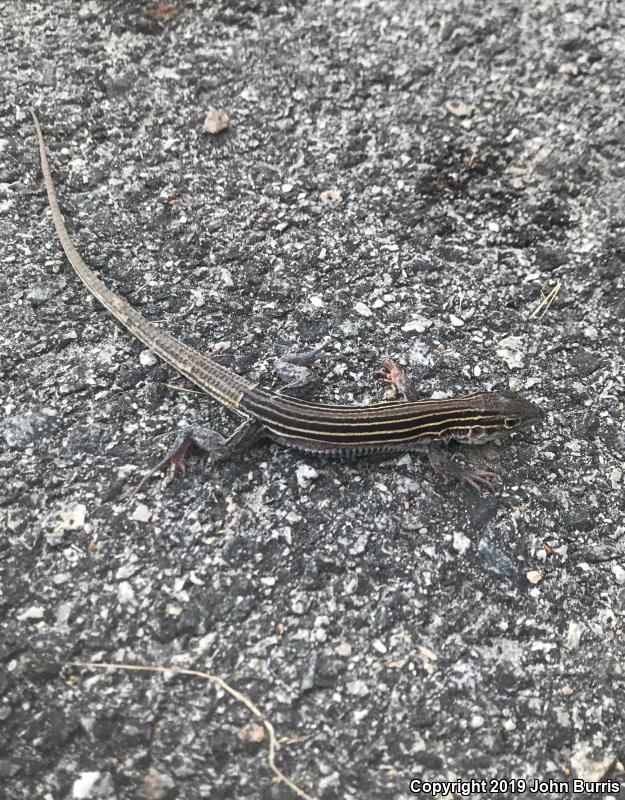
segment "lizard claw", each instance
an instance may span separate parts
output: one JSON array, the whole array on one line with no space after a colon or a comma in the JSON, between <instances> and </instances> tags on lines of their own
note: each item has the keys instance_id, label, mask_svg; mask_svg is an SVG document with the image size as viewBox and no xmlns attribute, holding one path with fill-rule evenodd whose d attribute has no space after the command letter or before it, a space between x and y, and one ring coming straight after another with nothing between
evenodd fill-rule
<instances>
[{"instance_id":1,"label":"lizard claw","mask_svg":"<svg viewBox=\"0 0 625 800\"><path fill-rule=\"evenodd\" d=\"M394 360L389 358L382 361L380 370L376 373L386 382L396 386L397 381L401 375L401 369L399 368Z\"/></svg>"},{"instance_id":2,"label":"lizard claw","mask_svg":"<svg viewBox=\"0 0 625 800\"><path fill-rule=\"evenodd\" d=\"M442 453L430 450L429 455L430 464L443 478L446 482L451 480L455 480L467 483L475 489L479 491L485 489L489 491L495 491L496 487L495 482L499 480L499 475L494 472L468 468L456 463L452 459L447 457Z\"/></svg>"},{"instance_id":3,"label":"lizard claw","mask_svg":"<svg viewBox=\"0 0 625 800\"><path fill-rule=\"evenodd\" d=\"M488 471L472 470L466 469L468 470L463 470L459 477L478 491L483 488L489 491L495 491L496 487L495 482L499 481L500 477L497 473Z\"/></svg>"},{"instance_id":4,"label":"lizard claw","mask_svg":"<svg viewBox=\"0 0 625 800\"><path fill-rule=\"evenodd\" d=\"M194 440L188 436L183 436L185 437L175 443L173 449L151 469L148 472L131 492L126 503L126 507L130 507L134 499L152 477L157 473L161 471L164 467L169 466L169 474L172 480L178 470L184 477L186 474L186 458Z\"/></svg>"},{"instance_id":5,"label":"lizard claw","mask_svg":"<svg viewBox=\"0 0 625 800\"><path fill-rule=\"evenodd\" d=\"M393 388L395 395L407 400L415 399L416 393L410 380L403 369L393 359L389 358L381 361L381 369L376 373L387 383Z\"/></svg>"}]
</instances>

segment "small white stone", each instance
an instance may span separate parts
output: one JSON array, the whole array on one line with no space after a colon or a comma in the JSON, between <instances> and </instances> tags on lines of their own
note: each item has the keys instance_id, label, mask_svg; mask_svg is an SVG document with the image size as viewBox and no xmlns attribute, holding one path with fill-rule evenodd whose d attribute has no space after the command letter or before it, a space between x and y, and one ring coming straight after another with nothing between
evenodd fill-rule
<instances>
[{"instance_id":1,"label":"small white stone","mask_svg":"<svg viewBox=\"0 0 625 800\"><path fill-rule=\"evenodd\" d=\"M223 109L210 108L204 122L203 128L204 132L214 135L228 128L229 124L229 117Z\"/></svg>"},{"instance_id":2,"label":"small white stone","mask_svg":"<svg viewBox=\"0 0 625 800\"><path fill-rule=\"evenodd\" d=\"M320 794L325 794L325 790L339 785L340 783L340 778L339 773L335 771L323 777L318 780L318 789Z\"/></svg>"},{"instance_id":3,"label":"small white stone","mask_svg":"<svg viewBox=\"0 0 625 800\"><path fill-rule=\"evenodd\" d=\"M73 603L69 602L63 602L57 607L56 616L56 624L62 626L67 624L73 608Z\"/></svg>"},{"instance_id":4,"label":"small white stone","mask_svg":"<svg viewBox=\"0 0 625 800\"><path fill-rule=\"evenodd\" d=\"M301 464L296 470L296 478L299 486L304 489L308 488L318 477L318 472L312 467L306 464Z\"/></svg>"},{"instance_id":5,"label":"small white stone","mask_svg":"<svg viewBox=\"0 0 625 800\"><path fill-rule=\"evenodd\" d=\"M531 570L526 573L527 580L533 584L537 584L542 581L544 576L542 572L538 570Z\"/></svg>"},{"instance_id":6,"label":"small white stone","mask_svg":"<svg viewBox=\"0 0 625 800\"><path fill-rule=\"evenodd\" d=\"M231 288L234 284L234 280L231 272L223 266L220 270L220 274L222 282L226 288Z\"/></svg>"},{"instance_id":7,"label":"small white stone","mask_svg":"<svg viewBox=\"0 0 625 800\"><path fill-rule=\"evenodd\" d=\"M508 336L501 340L498 345L496 353L507 365L510 369L523 367L523 354L522 349L523 345L523 341L520 337Z\"/></svg>"},{"instance_id":8,"label":"small white stone","mask_svg":"<svg viewBox=\"0 0 625 800\"><path fill-rule=\"evenodd\" d=\"M150 512L147 506L142 503L138 503L130 516L130 518L136 521L147 522L150 518Z\"/></svg>"},{"instance_id":9,"label":"small white stone","mask_svg":"<svg viewBox=\"0 0 625 800\"><path fill-rule=\"evenodd\" d=\"M158 360L156 356L151 349L146 349L141 351L139 355L139 359L140 363L144 366L154 366Z\"/></svg>"},{"instance_id":10,"label":"small white stone","mask_svg":"<svg viewBox=\"0 0 625 800\"><path fill-rule=\"evenodd\" d=\"M258 101L258 92L254 86L246 86L242 91L240 95L242 99L247 102L254 103Z\"/></svg>"},{"instance_id":11,"label":"small white stone","mask_svg":"<svg viewBox=\"0 0 625 800\"><path fill-rule=\"evenodd\" d=\"M316 308L321 308L324 304L323 300L320 296L316 295L312 295L314 296L311 296L310 301L311 305Z\"/></svg>"},{"instance_id":12,"label":"small white stone","mask_svg":"<svg viewBox=\"0 0 625 800\"><path fill-rule=\"evenodd\" d=\"M130 563L124 564L118 568L115 574L115 578L119 581L126 580L130 577L137 573L141 569L140 565L136 563Z\"/></svg>"},{"instance_id":13,"label":"small white stone","mask_svg":"<svg viewBox=\"0 0 625 800\"><path fill-rule=\"evenodd\" d=\"M495 233L499 232L499 225L498 223L494 221L490 221L488 224L488 228L491 232Z\"/></svg>"},{"instance_id":14,"label":"small white stone","mask_svg":"<svg viewBox=\"0 0 625 800\"><path fill-rule=\"evenodd\" d=\"M567 637L565 645L567 649L572 650L578 648L584 630L584 626L577 622L571 621L568 626Z\"/></svg>"},{"instance_id":15,"label":"small white stone","mask_svg":"<svg viewBox=\"0 0 625 800\"><path fill-rule=\"evenodd\" d=\"M415 331L419 333L422 333L432 326L433 322L425 317L419 316L414 318L401 327L402 332L410 332Z\"/></svg>"},{"instance_id":16,"label":"small white stone","mask_svg":"<svg viewBox=\"0 0 625 800\"><path fill-rule=\"evenodd\" d=\"M100 779L102 773L98 771L94 771L92 772L84 772L80 773L80 777L75 780L72 787L72 796L73 800L87 800L92 796L92 792L95 786Z\"/></svg>"},{"instance_id":17,"label":"small white stone","mask_svg":"<svg viewBox=\"0 0 625 800\"><path fill-rule=\"evenodd\" d=\"M379 639L375 639L372 643L373 648L379 653L382 654L386 654L387 652L387 647Z\"/></svg>"},{"instance_id":18,"label":"small white stone","mask_svg":"<svg viewBox=\"0 0 625 800\"><path fill-rule=\"evenodd\" d=\"M583 743L578 748L571 756L571 765L577 777L590 782L596 782L601 781L613 764L615 760L615 756L610 752L593 758L593 747L588 743Z\"/></svg>"},{"instance_id":19,"label":"small white stone","mask_svg":"<svg viewBox=\"0 0 625 800\"><path fill-rule=\"evenodd\" d=\"M326 190L320 193L320 199L322 203L327 204L338 204L342 202L343 198L342 194L340 190Z\"/></svg>"},{"instance_id":20,"label":"small white stone","mask_svg":"<svg viewBox=\"0 0 625 800\"><path fill-rule=\"evenodd\" d=\"M33 621L42 620L45 612L43 607L36 606L32 606L23 612L17 617L18 621Z\"/></svg>"},{"instance_id":21,"label":"small white stone","mask_svg":"<svg viewBox=\"0 0 625 800\"><path fill-rule=\"evenodd\" d=\"M59 523L57 525L57 530L64 531L80 530L84 525L86 517L86 505L76 503L68 506L61 511Z\"/></svg>"},{"instance_id":22,"label":"small white stone","mask_svg":"<svg viewBox=\"0 0 625 800\"><path fill-rule=\"evenodd\" d=\"M611 569L613 573L615 579L617 583L621 585L625 584L625 569L620 565L616 563L611 563Z\"/></svg>"},{"instance_id":23,"label":"small white stone","mask_svg":"<svg viewBox=\"0 0 625 800\"><path fill-rule=\"evenodd\" d=\"M353 696L362 697L368 695L370 691L366 683L362 680L356 680L349 682L346 686L346 690L348 694Z\"/></svg>"},{"instance_id":24,"label":"small white stone","mask_svg":"<svg viewBox=\"0 0 625 800\"><path fill-rule=\"evenodd\" d=\"M121 581L118 587L118 598L121 604L134 604L135 600L135 594L133 589L131 585L128 581Z\"/></svg>"},{"instance_id":25,"label":"small white stone","mask_svg":"<svg viewBox=\"0 0 625 800\"><path fill-rule=\"evenodd\" d=\"M459 118L470 118L473 114L476 108L462 101L455 105L448 104L447 107L450 112L455 116Z\"/></svg>"},{"instance_id":26,"label":"small white stone","mask_svg":"<svg viewBox=\"0 0 625 800\"><path fill-rule=\"evenodd\" d=\"M294 614L300 615L304 613L305 608L303 602L300 600L296 599L291 602L291 609Z\"/></svg>"},{"instance_id":27,"label":"small white stone","mask_svg":"<svg viewBox=\"0 0 625 800\"><path fill-rule=\"evenodd\" d=\"M476 714L471 717L470 723L471 727L475 729L481 728L484 724L485 720L481 715Z\"/></svg>"},{"instance_id":28,"label":"small white stone","mask_svg":"<svg viewBox=\"0 0 625 800\"><path fill-rule=\"evenodd\" d=\"M521 348L523 344L523 338L514 336L511 335L504 338L499 342L499 346L506 347L510 347L516 349Z\"/></svg>"},{"instance_id":29,"label":"small white stone","mask_svg":"<svg viewBox=\"0 0 625 800\"><path fill-rule=\"evenodd\" d=\"M344 642L335 647L335 651L339 656L343 657L347 657L351 656L352 650L351 646L348 642Z\"/></svg>"},{"instance_id":30,"label":"small white stone","mask_svg":"<svg viewBox=\"0 0 625 800\"><path fill-rule=\"evenodd\" d=\"M457 316L453 314L450 314L449 317L450 322L453 327L463 327L465 323L464 320Z\"/></svg>"},{"instance_id":31,"label":"small white stone","mask_svg":"<svg viewBox=\"0 0 625 800\"><path fill-rule=\"evenodd\" d=\"M509 719L507 719L503 721L502 726L505 731L510 732L514 731L516 728L516 724L513 720Z\"/></svg>"},{"instance_id":32,"label":"small white stone","mask_svg":"<svg viewBox=\"0 0 625 800\"><path fill-rule=\"evenodd\" d=\"M453 549L457 551L460 555L464 555L468 550L471 544L471 540L462 533L463 532L456 531L453 536L453 540L452 545Z\"/></svg>"},{"instance_id":33,"label":"small white stone","mask_svg":"<svg viewBox=\"0 0 625 800\"><path fill-rule=\"evenodd\" d=\"M190 293L192 297L196 308L201 308L205 306L205 297L204 293L202 289L197 288L195 289L191 289ZM156 357L154 357L154 363L156 363Z\"/></svg>"},{"instance_id":34,"label":"small white stone","mask_svg":"<svg viewBox=\"0 0 625 800\"><path fill-rule=\"evenodd\" d=\"M367 318L372 316L372 312L370 308L365 304L361 302L357 302L354 307L354 310L360 315Z\"/></svg>"}]
</instances>

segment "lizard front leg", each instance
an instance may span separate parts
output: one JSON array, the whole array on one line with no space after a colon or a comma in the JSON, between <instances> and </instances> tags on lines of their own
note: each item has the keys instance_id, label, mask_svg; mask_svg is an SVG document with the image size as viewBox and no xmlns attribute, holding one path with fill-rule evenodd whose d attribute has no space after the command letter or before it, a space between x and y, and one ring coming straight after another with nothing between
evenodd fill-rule
<instances>
[{"instance_id":1,"label":"lizard front leg","mask_svg":"<svg viewBox=\"0 0 625 800\"><path fill-rule=\"evenodd\" d=\"M495 491L495 482L499 480L499 475L491 471L478 470L461 465L454 461L450 455L439 447L431 446L428 452L429 463L437 473L443 477L445 481L454 480L467 483L477 490L486 489L489 491Z\"/></svg>"},{"instance_id":2,"label":"lizard front leg","mask_svg":"<svg viewBox=\"0 0 625 800\"><path fill-rule=\"evenodd\" d=\"M419 393L411 379L407 375L404 369L397 364L393 359L387 358L381 363L381 368L377 374L381 376L383 380L393 388L397 396L406 401L414 401L419 399Z\"/></svg>"}]
</instances>

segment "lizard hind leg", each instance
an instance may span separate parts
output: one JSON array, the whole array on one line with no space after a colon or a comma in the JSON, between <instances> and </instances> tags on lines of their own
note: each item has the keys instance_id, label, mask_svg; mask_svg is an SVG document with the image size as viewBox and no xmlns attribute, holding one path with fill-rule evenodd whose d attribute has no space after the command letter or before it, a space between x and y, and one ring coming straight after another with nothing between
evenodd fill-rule
<instances>
[{"instance_id":1,"label":"lizard hind leg","mask_svg":"<svg viewBox=\"0 0 625 800\"><path fill-rule=\"evenodd\" d=\"M153 476L168 466L172 475L178 470L184 475L186 471L186 458L191 447L195 446L207 452L211 458L217 460L230 458L252 446L263 436L262 426L255 420L246 418L229 437L225 438L219 433L204 426L198 426L185 429L177 435L171 447L163 458L145 475L134 489L128 499L128 505L132 502L136 496Z\"/></svg>"},{"instance_id":2,"label":"lizard hind leg","mask_svg":"<svg viewBox=\"0 0 625 800\"><path fill-rule=\"evenodd\" d=\"M290 353L282 348L275 363L275 370L280 378L285 384L279 389L277 393L300 398L305 398L311 395L315 387L319 386L320 378L312 369L317 360L322 356L324 346L323 344L314 350L300 353Z\"/></svg>"}]
</instances>

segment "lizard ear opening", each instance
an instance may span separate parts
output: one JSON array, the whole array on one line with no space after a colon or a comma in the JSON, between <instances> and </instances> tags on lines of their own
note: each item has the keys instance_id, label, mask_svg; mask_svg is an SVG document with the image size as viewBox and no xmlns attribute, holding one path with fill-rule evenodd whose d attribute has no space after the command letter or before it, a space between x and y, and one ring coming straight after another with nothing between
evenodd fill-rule
<instances>
[{"instance_id":1,"label":"lizard ear opening","mask_svg":"<svg viewBox=\"0 0 625 800\"><path fill-rule=\"evenodd\" d=\"M508 429L512 429L518 426L520 419L516 417L508 417L504 419L504 426Z\"/></svg>"}]
</instances>

